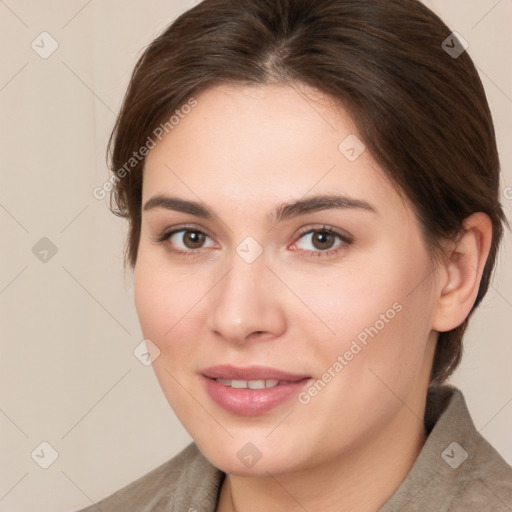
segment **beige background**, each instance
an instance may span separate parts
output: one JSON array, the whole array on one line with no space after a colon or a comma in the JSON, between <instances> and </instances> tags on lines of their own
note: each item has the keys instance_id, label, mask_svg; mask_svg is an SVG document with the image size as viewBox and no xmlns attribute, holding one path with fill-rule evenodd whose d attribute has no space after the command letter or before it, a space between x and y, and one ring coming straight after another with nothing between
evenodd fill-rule
<instances>
[{"instance_id":1,"label":"beige background","mask_svg":"<svg viewBox=\"0 0 512 512\"><path fill-rule=\"evenodd\" d=\"M170 458L191 441L169 408L150 367L143 366L132 352L142 339L134 306L130 272L122 273L122 250L125 233L123 221L108 213L105 201L95 200L91 191L108 177L103 154L132 69L142 48L170 21L194 3L182 1L58 0L32 1L10 0L0 3L0 43L1 47L0 90L1 125L0 246L0 330L2 343L0 365L0 431L1 435L0 512L50 511L71 512L100 499ZM451 381L463 390L477 428L511 464L512 399L510 330L512 313L511 238L508 232L494 285L467 332L465 360ZM508 216L512 218L512 144L511 0L441 0L425 2L469 42L469 51L479 69L493 111L503 166L503 202ZM45 30L58 42L58 49L45 60L30 45ZM45 236L58 250L45 264L31 250ZM48 470L37 465L49 460L50 450L39 445L46 440L59 454Z\"/></svg>"}]
</instances>

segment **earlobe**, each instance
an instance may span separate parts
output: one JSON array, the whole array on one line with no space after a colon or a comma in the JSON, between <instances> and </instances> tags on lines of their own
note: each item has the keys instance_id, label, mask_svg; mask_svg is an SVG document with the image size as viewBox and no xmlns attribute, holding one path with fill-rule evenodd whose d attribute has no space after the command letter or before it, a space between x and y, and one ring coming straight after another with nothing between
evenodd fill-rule
<instances>
[{"instance_id":1,"label":"earlobe","mask_svg":"<svg viewBox=\"0 0 512 512\"><path fill-rule=\"evenodd\" d=\"M451 243L446 252L446 258L441 265L443 278L439 283L437 302L434 312L432 328L440 333L459 327L470 313L477 296L483 271L490 249L492 238L492 224L490 218L482 212L477 212L464 220L464 231L457 240Z\"/></svg>"}]
</instances>

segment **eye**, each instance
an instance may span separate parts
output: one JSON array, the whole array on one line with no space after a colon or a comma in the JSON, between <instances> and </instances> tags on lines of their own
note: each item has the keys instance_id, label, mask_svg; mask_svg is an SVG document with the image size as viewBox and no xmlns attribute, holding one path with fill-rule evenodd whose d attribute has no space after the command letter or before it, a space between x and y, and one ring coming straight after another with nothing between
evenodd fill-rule
<instances>
[{"instance_id":1,"label":"eye","mask_svg":"<svg viewBox=\"0 0 512 512\"><path fill-rule=\"evenodd\" d=\"M164 233L156 239L156 242L161 243L165 243L169 246L169 250L176 253L189 255L197 249L202 249L207 247L214 246L214 244L204 246L206 240L211 238L200 230L192 227L182 227Z\"/></svg>"},{"instance_id":2,"label":"eye","mask_svg":"<svg viewBox=\"0 0 512 512\"><path fill-rule=\"evenodd\" d=\"M293 245L292 250L299 250L307 255L311 257L331 256L350 245L353 241L351 237L343 234L328 226L316 228L303 231L299 238ZM194 256L199 255L201 249L202 249L216 246L209 236L199 229L192 226L188 227L182 226L179 228L173 229L162 234L154 240L158 243L165 243L169 251L178 255L189 256ZM210 244L204 245L210 239Z\"/></svg>"},{"instance_id":3,"label":"eye","mask_svg":"<svg viewBox=\"0 0 512 512\"><path fill-rule=\"evenodd\" d=\"M297 246L300 250L310 254L312 256L319 256L332 255L338 252L343 248L351 244L353 240L347 236L346 236L327 226L320 227L322 228L311 229L302 233L297 242L295 242L293 247ZM336 244L337 238L339 242ZM299 242L303 240L303 244Z\"/></svg>"}]
</instances>

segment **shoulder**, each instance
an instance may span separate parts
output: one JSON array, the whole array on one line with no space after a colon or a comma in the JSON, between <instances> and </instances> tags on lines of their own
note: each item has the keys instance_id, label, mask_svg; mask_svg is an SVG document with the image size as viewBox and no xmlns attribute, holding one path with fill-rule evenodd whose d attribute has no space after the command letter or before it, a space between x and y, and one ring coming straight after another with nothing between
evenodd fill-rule
<instances>
[{"instance_id":1,"label":"shoulder","mask_svg":"<svg viewBox=\"0 0 512 512\"><path fill-rule=\"evenodd\" d=\"M185 511L192 510L208 512L213 511L216 504L218 491L224 474L207 460L198 449L195 443L191 443L174 457L112 494L92 505L77 512L123 512L134 510L148 512L166 510L176 510Z\"/></svg>"},{"instance_id":2,"label":"shoulder","mask_svg":"<svg viewBox=\"0 0 512 512\"><path fill-rule=\"evenodd\" d=\"M512 468L489 442L480 433L474 425L462 392L454 386L445 384L429 388L424 421L428 436L427 440L408 475L390 499L378 512L392 512L403 507L410 512L422 512L426 510L435 510L439 512L479 512L483 510L493 512L510 512L512 500Z\"/></svg>"},{"instance_id":3,"label":"shoulder","mask_svg":"<svg viewBox=\"0 0 512 512\"><path fill-rule=\"evenodd\" d=\"M452 447L448 446L445 450L444 455L445 460L450 460L453 451L455 461L450 468L456 477L457 487L458 492L454 492L453 511L462 511L485 510L491 512L510 512L512 508L512 468L499 453L480 433L475 427L467 411L466 403L460 391L455 390L459 396L456 400L459 412L454 416L452 429L454 441ZM458 434L464 443L465 447L455 439Z\"/></svg>"}]
</instances>

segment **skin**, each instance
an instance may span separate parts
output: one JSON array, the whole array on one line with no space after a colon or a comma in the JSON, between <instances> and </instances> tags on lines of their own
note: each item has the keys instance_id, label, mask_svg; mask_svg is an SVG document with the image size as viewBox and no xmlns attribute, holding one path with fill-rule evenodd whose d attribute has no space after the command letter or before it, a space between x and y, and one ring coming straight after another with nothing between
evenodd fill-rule
<instances>
[{"instance_id":1,"label":"skin","mask_svg":"<svg viewBox=\"0 0 512 512\"><path fill-rule=\"evenodd\" d=\"M446 243L446 258L437 264L429 258L416 217L367 151L351 162L337 148L348 135L357 133L345 111L315 92L298 85L216 86L197 95L198 105L151 150L146 159L143 182L143 205L155 195L163 194L204 203L219 216L208 221L191 214L156 208L143 212L140 243L134 272L135 300L142 331L161 351L152 365L170 405L207 460L228 474L221 488L218 512L237 511L375 511L391 496L408 473L426 438L422 419L437 333L458 326L470 312L490 245L491 225L487 216L478 212L466 220L466 231L457 243ZM202 369L225 362L237 366L263 365L320 378L349 349L353 340L397 303L402 307L307 405L294 398L260 415L244 416L225 411L210 399L199 377ZM278 204L313 195L339 193L371 203L378 213L357 209L328 209L273 223L266 217ZM328 226L354 239L350 245L335 236L330 243L336 254L319 254L326 249L306 231ZM207 235L202 246L193 245L183 231L164 242L154 241L161 233L188 223ZM264 251L253 263L247 263L235 250L248 235L254 238ZM251 469L245 466L236 454L249 441L261 451L261 458ZM195 253L190 257L175 253L173 249Z\"/></svg>"}]
</instances>

